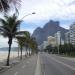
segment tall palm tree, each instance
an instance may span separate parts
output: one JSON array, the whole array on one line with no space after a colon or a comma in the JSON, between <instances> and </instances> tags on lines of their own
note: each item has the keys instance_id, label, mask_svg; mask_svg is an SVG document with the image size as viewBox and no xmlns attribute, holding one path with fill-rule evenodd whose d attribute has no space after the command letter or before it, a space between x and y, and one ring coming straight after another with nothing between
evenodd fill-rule
<instances>
[{"instance_id":1,"label":"tall palm tree","mask_svg":"<svg viewBox=\"0 0 75 75\"><path fill-rule=\"evenodd\" d=\"M23 47L26 47L27 46L27 42L30 35L31 34L27 31L22 31L19 33L23 35L22 36L20 35L16 36L16 37L18 41L19 47L20 45L21 57L20 57L22 60L22 51Z\"/></svg>"},{"instance_id":2,"label":"tall palm tree","mask_svg":"<svg viewBox=\"0 0 75 75\"><path fill-rule=\"evenodd\" d=\"M2 31L2 35L5 37L8 37L8 43L9 47L7 60L7 64L5 65L9 66L10 53L11 49L12 41L16 34L18 34L18 32L17 31L19 26L22 21L21 20L17 20L18 16L15 15L17 14L13 14L13 16L9 16L5 15L3 20L1 17L0 20L0 21L2 25L0 28L0 31Z\"/></svg>"},{"instance_id":3,"label":"tall palm tree","mask_svg":"<svg viewBox=\"0 0 75 75\"><path fill-rule=\"evenodd\" d=\"M20 48L21 54L20 59L22 59L22 52L24 45L25 41L24 43L25 39L26 38L19 36L17 37L16 37Z\"/></svg>"},{"instance_id":4,"label":"tall palm tree","mask_svg":"<svg viewBox=\"0 0 75 75\"><path fill-rule=\"evenodd\" d=\"M15 5L20 5L21 0L0 0L0 11L6 12L10 7L11 9L11 5L12 3L15 7Z\"/></svg>"},{"instance_id":5,"label":"tall palm tree","mask_svg":"<svg viewBox=\"0 0 75 75\"><path fill-rule=\"evenodd\" d=\"M29 43L29 47L32 49L32 53L35 53L33 52L37 53L37 43L35 39L36 38L31 37Z\"/></svg>"},{"instance_id":6,"label":"tall palm tree","mask_svg":"<svg viewBox=\"0 0 75 75\"><path fill-rule=\"evenodd\" d=\"M28 56L28 51L27 50L29 47L30 38L30 34L31 33L27 32L25 34L26 38L25 36L25 45L26 51L25 51L27 54Z\"/></svg>"}]
</instances>

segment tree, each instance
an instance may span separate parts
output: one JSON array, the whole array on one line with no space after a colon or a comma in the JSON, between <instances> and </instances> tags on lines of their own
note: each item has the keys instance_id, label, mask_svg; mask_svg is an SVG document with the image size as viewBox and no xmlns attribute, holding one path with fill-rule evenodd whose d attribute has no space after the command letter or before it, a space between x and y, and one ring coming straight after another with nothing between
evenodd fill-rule
<instances>
[{"instance_id":1,"label":"tree","mask_svg":"<svg viewBox=\"0 0 75 75\"><path fill-rule=\"evenodd\" d=\"M38 51L37 47L37 43L35 38L30 37L29 44L29 48L33 49L32 50L32 53L37 53L38 52L37 49Z\"/></svg>"},{"instance_id":2,"label":"tree","mask_svg":"<svg viewBox=\"0 0 75 75\"><path fill-rule=\"evenodd\" d=\"M65 54L70 56L75 55L74 51L75 53L75 46L70 43L66 44L68 43L63 44L65 45L61 45L60 44L59 49L60 54Z\"/></svg>"},{"instance_id":3,"label":"tree","mask_svg":"<svg viewBox=\"0 0 75 75\"><path fill-rule=\"evenodd\" d=\"M17 38L20 49L21 53L20 59L22 59L22 51L24 44L25 39L26 38L22 37L18 36L20 37L15 37Z\"/></svg>"},{"instance_id":4,"label":"tree","mask_svg":"<svg viewBox=\"0 0 75 75\"><path fill-rule=\"evenodd\" d=\"M6 12L7 10L8 12L9 7L10 9L12 4L14 7L16 5L20 5L21 0L0 0L0 11Z\"/></svg>"},{"instance_id":5,"label":"tree","mask_svg":"<svg viewBox=\"0 0 75 75\"><path fill-rule=\"evenodd\" d=\"M25 45L27 56L28 54L27 49L29 48L29 44L30 38L30 34L31 33L27 32L23 34L26 36L25 39Z\"/></svg>"},{"instance_id":6,"label":"tree","mask_svg":"<svg viewBox=\"0 0 75 75\"><path fill-rule=\"evenodd\" d=\"M22 60L22 51L23 47L27 47L26 48L28 47L28 43L30 35L31 34L27 31L22 31L18 33L22 34L22 37L21 35L17 36L16 37L18 41L19 47L20 45L21 57L20 57Z\"/></svg>"},{"instance_id":7,"label":"tree","mask_svg":"<svg viewBox=\"0 0 75 75\"><path fill-rule=\"evenodd\" d=\"M13 39L16 35L17 34L19 33L17 31L19 26L22 21L21 20L17 20L18 16L18 15L15 14L17 13L13 14L12 16L5 15L3 20L3 18L0 18L0 21L2 25L0 28L1 32L2 30L2 34L4 37L8 37L8 43L9 47L7 60L7 64L5 65L9 66L10 53L11 49L12 41Z\"/></svg>"},{"instance_id":8,"label":"tree","mask_svg":"<svg viewBox=\"0 0 75 75\"><path fill-rule=\"evenodd\" d=\"M50 53L51 51L52 53L52 46L50 45L48 45L45 50L45 51Z\"/></svg>"}]
</instances>

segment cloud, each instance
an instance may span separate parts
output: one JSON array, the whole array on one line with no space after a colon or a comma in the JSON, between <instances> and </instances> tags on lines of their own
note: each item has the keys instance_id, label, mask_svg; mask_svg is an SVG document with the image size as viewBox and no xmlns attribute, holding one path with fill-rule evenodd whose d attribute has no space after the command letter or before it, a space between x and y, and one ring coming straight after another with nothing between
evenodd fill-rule
<instances>
[{"instance_id":1,"label":"cloud","mask_svg":"<svg viewBox=\"0 0 75 75\"><path fill-rule=\"evenodd\" d=\"M60 25L60 26L66 29L69 29L69 26L64 24Z\"/></svg>"},{"instance_id":2,"label":"cloud","mask_svg":"<svg viewBox=\"0 0 75 75\"><path fill-rule=\"evenodd\" d=\"M45 23L51 19L60 21L61 22L61 26L64 27L69 28L69 26L75 19L75 8L74 10L75 5L75 1L73 0L29 0L31 1L27 0L23 0L22 4L22 8L20 12L20 18L27 14L31 13L35 11L37 13L34 15L30 15L24 18L24 21L30 23L30 24L34 24L37 26L35 27L33 27L33 28L31 27L30 29L29 27L30 31L31 29L32 28L32 29L33 31L34 29L35 28L38 26L42 27ZM69 25L68 21L69 19L70 23ZM62 23L63 20L63 25ZM66 25L65 23L66 20Z\"/></svg>"},{"instance_id":3,"label":"cloud","mask_svg":"<svg viewBox=\"0 0 75 75\"><path fill-rule=\"evenodd\" d=\"M0 35L0 48L3 47L8 47L8 38L4 38L4 37ZM15 42L16 40L17 39L13 39L12 46L13 47L17 47L19 45Z\"/></svg>"},{"instance_id":4,"label":"cloud","mask_svg":"<svg viewBox=\"0 0 75 75\"><path fill-rule=\"evenodd\" d=\"M67 5L75 5L75 1L73 0Z\"/></svg>"},{"instance_id":5,"label":"cloud","mask_svg":"<svg viewBox=\"0 0 75 75\"><path fill-rule=\"evenodd\" d=\"M30 0L32 1L25 0L24 2L23 0L22 7L21 15L25 14L24 15L26 14L24 13L28 14L26 13L30 13L34 11L37 13L34 15L29 16L25 18L25 20L30 22L31 21L42 20L46 19L44 20L48 19L47 20L51 18L67 19L68 14L69 16L69 20L71 18L75 18L72 16L75 16L73 13L75 13L75 12L74 8L75 6L74 4L69 5L70 3L74 1L75 0L62 0L64 1L58 0L37 0L39 1L35 0Z\"/></svg>"}]
</instances>

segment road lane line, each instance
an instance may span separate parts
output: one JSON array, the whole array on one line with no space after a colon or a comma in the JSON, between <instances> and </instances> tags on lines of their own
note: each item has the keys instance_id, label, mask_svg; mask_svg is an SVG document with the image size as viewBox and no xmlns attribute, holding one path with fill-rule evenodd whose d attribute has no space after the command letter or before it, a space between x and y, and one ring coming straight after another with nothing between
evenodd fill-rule
<instances>
[{"instance_id":1,"label":"road lane line","mask_svg":"<svg viewBox=\"0 0 75 75\"><path fill-rule=\"evenodd\" d=\"M44 70L44 75L45 75L45 71Z\"/></svg>"},{"instance_id":2,"label":"road lane line","mask_svg":"<svg viewBox=\"0 0 75 75\"><path fill-rule=\"evenodd\" d=\"M40 58L38 54L37 62L36 66L35 73L34 75L42 75L41 67Z\"/></svg>"},{"instance_id":3,"label":"road lane line","mask_svg":"<svg viewBox=\"0 0 75 75\"><path fill-rule=\"evenodd\" d=\"M52 60L56 61L56 62L65 66L73 70L75 70L75 67L71 66L67 64L65 64L65 63L55 59L56 58L51 57Z\"/></svg>"},{"instance_id":4,"label":"road lane line","mask_svg":"<svg viewBox=\"0 0 75 75\"><path fill-rule=\"evenodd\" d=\"M17 72L16 71L14 75L17 75L19 73Z\"/></svg>"}]
</instances>

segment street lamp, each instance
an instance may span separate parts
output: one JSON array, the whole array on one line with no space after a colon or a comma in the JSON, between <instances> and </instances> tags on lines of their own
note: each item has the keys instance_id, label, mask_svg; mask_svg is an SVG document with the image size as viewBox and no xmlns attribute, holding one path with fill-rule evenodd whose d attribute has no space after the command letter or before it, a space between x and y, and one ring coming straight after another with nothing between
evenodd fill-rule
<instances>
[{"instance_id":1,"label":"street lamp","mask_svg":"<svg viewBox=\"0 0 75 75\"><path fill-rule=\"evenodd\" d=\"M32 13L30 13L22 17L21 20L22 20L26 17L33 14L37 14L34 12Z\"/></svg>"},{"instance_id":2,"label":"street lamp","mask_svg":"<svg viewBox=\"0 0 75 75\"><path fill-rule=\"evenodd\" d=\"M33 13L30 13L22 17L21 20L22 20L26 17L33 14L37 14L35 12L31 12ZM20 30L20 24L19 26L19 32Z\"/></svg>"}]
</instances>

